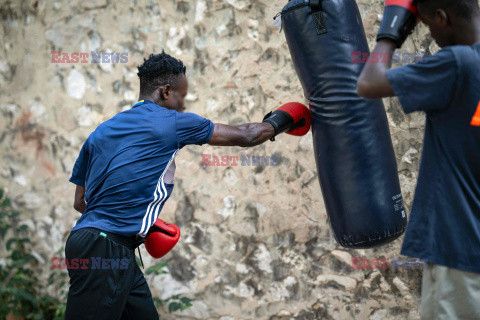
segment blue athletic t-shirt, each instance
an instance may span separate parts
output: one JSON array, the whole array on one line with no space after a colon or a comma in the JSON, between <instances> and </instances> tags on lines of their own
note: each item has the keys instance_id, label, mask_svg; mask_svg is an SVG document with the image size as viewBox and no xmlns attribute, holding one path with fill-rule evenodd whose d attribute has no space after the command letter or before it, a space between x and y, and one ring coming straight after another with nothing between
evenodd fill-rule
<instances>
[{"instance_id":1,"label":"blue athletic t-shirt","mask_svg":"<svg viewBox=\"0 0 480 320\"><path fill-rule=\"evenodd\" d=\"M480 273L480 42L472 46L454 46L446 47L433 56L426 58L418 63L389 70L386 75L405 112L426 111L426 123L422 157L417 185L410 219L405 236L401 253L405 255L424 259L433 263L472 272Z\"/></svg>"},{"instance_id":2,"label":"blue athletic t-shirt","mask_svg":"<svg viewBox=\"0 0 480 320\"><path fill-rule=\"evenodd\" d=\"M182 113L162 107L150 101L146 100L138 103L130 109L120 113L98 126L85 142L75 163L70 181L86 188L85 196L86 210L72 230L88 227L93 227L125 236L145 235L158 216L165 202L170 196L174 185L173 178L175 170L174 160L178 151L186 145L194 144L201 145L209 142L214 130L214 124L209 120L192 113Z\"/></svg>"}]
</instances>

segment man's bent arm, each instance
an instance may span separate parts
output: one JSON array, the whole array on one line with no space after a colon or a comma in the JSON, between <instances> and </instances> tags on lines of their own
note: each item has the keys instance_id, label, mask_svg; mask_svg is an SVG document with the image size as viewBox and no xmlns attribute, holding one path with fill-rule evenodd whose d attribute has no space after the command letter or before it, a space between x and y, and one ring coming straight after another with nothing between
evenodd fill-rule
<instances>
[{"instance_id":1,"label":"man's bent arm","mask_svg":"<svg viewBox=\"0 0 480 320\"><path fill-rule=\"evenodd\" d=\"M229 146L252 147L261 144L275 135L275 131L273 127L270 123L265 122L263 123L249 123L235 126L220 124L216 123L213 134L208 144L216 146Z\"/></svg>"},{"instance_id":2,"label":"man's bent arm","mask_svg":"<svg viewBox=\"0 0 480 320\"><path fill-rule=\"evenodd\" d=\"M85 187L77 185L76 188L75 192L75 196L74 205L73 204L74 209L82 214L84 213L86 209L85 196Z\"/></svg>"},{"instance_id":3,"label":"man's bent arm","mask_svg":"<svg viewBox=\"0 0 480 320\"><path fill-rule=\"evenodd\" d=\"M358 80L357 89L359 96L369 99L375 99L394 96L394 92L390 84L386 74L387 70L390 69L392 62L392 55L396 48L395 42L389 39L380 39L377 43L372 55L379 57L379 62L368 62L366 63Z\"/></svg>"}]
</instances>

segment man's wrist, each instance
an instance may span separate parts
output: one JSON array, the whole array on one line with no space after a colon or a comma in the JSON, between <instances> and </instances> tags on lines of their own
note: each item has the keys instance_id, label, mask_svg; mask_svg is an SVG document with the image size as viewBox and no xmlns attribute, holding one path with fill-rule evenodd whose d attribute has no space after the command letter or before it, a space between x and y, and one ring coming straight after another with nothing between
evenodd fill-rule
<instances>
[{"instance_id":1,"label":"man's wrist","mask_svg":"<svg viewBox=\"0 0 480 320\"><path fill-rule=\"evenodd\" d=\"M396 42L393 39L389 38L382 38L377 41L377 43L380 47L381 46L382 49L385 48L387 49L389 53L390 53L394 52L397 48Z\"/></svg>"},{"instance_id":2,"label":"man's wrist","mask_svg":"<svg viewBox=\"0 0 480 320\"><path fill-rule=\"evenodd\" d=\"M264 122L261 124L265 124L265 127L267 131L267 133L270 133L275 134L275 128L272 123L268 122Z\"/></svg>"},{"instance_id":3,"label":"man's wrist","mask_svg":"<svg viewBox=\"0 0 480 320\"><path fill-rule=\"evenodd\" d=\"M266 134L267 134L268 139L271 139L275 137L276 133L276 132L275 128L273 124L269 122L263 122L262 124L264 125Z\"/></svg>"}]
</instances>

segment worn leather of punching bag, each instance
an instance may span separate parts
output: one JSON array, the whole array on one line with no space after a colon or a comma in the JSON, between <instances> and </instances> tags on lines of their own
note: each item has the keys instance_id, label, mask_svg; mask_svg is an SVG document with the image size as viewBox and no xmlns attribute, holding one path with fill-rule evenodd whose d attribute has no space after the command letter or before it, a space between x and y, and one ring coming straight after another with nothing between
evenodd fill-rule
<instances>
[{"instance_id":1,"label":"worn leather of punching bag","mask_svg":"<svg viewBox=\"0 0 480 320\"><path fill-rule=\"evenodd\" d=\"M357 95L356 84L364 64L352 62L354 54L358 58L358 52L369 53L368 46L358 7L354 0L292 0L284 8L281 13L282 24L295 68L307 98L310 102L314 151L319 179L329 219L336 240L344 247L357 248L369 248L390 242L398 237L404 232L407 222L400 188L396 162L390 135L387 117L381 100L366 100Z\"/></svg>"}]
</instances>

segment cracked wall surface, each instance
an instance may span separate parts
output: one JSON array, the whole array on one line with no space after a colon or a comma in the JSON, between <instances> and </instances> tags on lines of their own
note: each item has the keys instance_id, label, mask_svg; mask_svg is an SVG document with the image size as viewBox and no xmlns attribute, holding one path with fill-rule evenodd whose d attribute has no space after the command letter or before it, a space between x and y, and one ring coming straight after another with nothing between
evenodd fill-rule
<instances>
[{"instance_id":1,"label":"cracked wall surface","mask_svg":"<svg viewBox=\"0 0 480 320\"><path fill-rule=\"evenodd\" d=\"M34 231L34 254L40 262L38 273L40 281L46 282L50 260L62 247L79 214L72 209L74 186L68 182L74 162L84 141L96 126L137 102L139 86L135 68L151 53L158 53L163 49L185 62L190 83L187 110L221 123L236 124L261 121L265 113L289 101L306 102L292 63L284 36L269 25L286 1L221 0L137 1L86 0L82 1L0 0L2 46L0 50L0 186L7 190L25 223ZM170 273L147 276L153 294L164 299L180 293L194 299L193 308L171 315L162 313L162 319L418 319L421 270L395 269L352 270L352 257L387 259L398 258L402 239L380 248L369 250L347 250L337 245L330 230L316 172L311 133L301 138L282 135L272 142L248 149L234 147L188 146L178 155L174 192L161 213L162 219L179 224L183 236L175 250L161 260L168 262ZM385 99L385 103L397 159L402 190L408 209L412 201L422 146L424 114L404 115L396 99ZM280 157L279 166L243 166L201 167L202 154L238 156L245 154ZM128 61L124 63L52 63L52 51L85 53L97 50L112 53L128 53ZM383 5L382 0L358 0L369 44L373 47ZM433 53L438 50L424 25L418 27L402 48L402 52ZM147 266L157 263L144 251L144 259ZM55 294L56 289L49 286L48 291Z\"/></svg>"}]
</instances>

